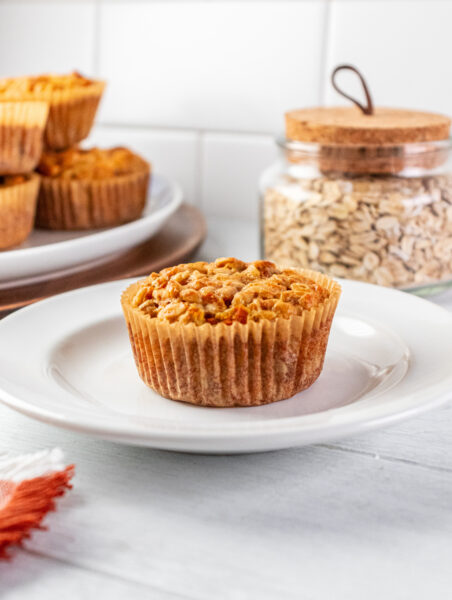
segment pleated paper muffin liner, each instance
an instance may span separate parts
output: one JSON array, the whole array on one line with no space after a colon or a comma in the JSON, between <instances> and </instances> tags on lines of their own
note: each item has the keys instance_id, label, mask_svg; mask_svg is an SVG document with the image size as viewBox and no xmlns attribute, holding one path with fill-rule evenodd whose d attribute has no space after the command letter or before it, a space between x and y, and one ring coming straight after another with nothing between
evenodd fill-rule
<instances>
[{"instance_id":1,"label":"pleated paper muffin liner","mask_svg":"<svg viewBox=\"0 0 452 600\"><path fill-rule=\"evenodd\" d=\"M322 370L331 324L341 292L340 285L323 274L306 270L300 271L330 291L330 297L319 306L288 319L280 318L243 324L236 322L231 325L220 323L203 325L172 323L147 316L131 304L140 282L129 287L122 295L121 302L139 375L146 384L164 397L204 406L224 407L239 406L257 406L288 398L312 385Z\"/></svg>"},{"instance_id":2,"label":"pleated paper muffin liner","mask_svg":"<svg viewBox=\"0 0 452 600\"><path fill-rule=\"evenodd\" d=\"M54 150L61 150L72 146L89 136L101 98L106 84L101 81L95 81L90 86L61 90L55 90L42 95L42 99L47 99L50 107L48 120L44 136L44 141L46 148Z\"/></svg>"},{"instance_id":3,"label":"pleated paper muffin liner","mask_svg":"<svg viewBox=\"0 0 452 600\"><path fill-rule=\"evenodd\" d=\"M23 173L31 172L36 166L42 153L43 143L43 136L49 109L47 104L43 102L18 102L0 102L0 175Z\"/></svg>"},{"instance_id":4,"label":"pleated paper muffin liner","mask_svg":"<svg viewBox=\"0 0 452 600\"><path fill-rule=\"evenodd\" d=\"M39 185L39 176L32 174L26 181L14 185L4 186L0 186L0 250L18 245L26 239L32 230L34 221Z\"/></svg>"},{"instance_id":5,"label":"pleated paper muffin liner","mask_svg":"<svg viewBox=\"0 0 452 600\"><path fill-rule=\"evenodd\" d=\"M145 170L132 174L113 177L103 180L74 180L61 178L43 177L40 190L36 218L36 223L38 227L63 230L79 230L114 226L134 220L140 216L146 203L150 174L150 170Z\"/></svg>"}]
</instances>

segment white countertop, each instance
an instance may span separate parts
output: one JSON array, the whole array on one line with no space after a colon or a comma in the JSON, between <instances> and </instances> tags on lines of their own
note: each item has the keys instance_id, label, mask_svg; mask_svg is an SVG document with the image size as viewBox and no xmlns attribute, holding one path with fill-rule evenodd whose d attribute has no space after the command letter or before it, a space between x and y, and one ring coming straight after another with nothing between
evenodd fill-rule
<instances>
[{"instance_id":1,"label":"white countertop","mask_svg":"<svg viewBox=\"0 0 452 600\"><path fill-rule=\"evenodd\" d=\"M188 455L124 446L64 431L39 423L0 405L0 449L20 453L59 445L76 465L75 488L59 502L59 510L47 517L48 532L35 532L23 551L16 552L13 561L0 563L0 597L4 600L55 600L116 599L277 600L294 599L319 600L444 599L452 597L452 404L391 428L331 444L255 455L229 456ZM209 238L197 256L207 259L234 254L246 260L257 258L257 233L252 223L211 219ZM452 310L452 291L438 298L437 302Z\"/></svg>"}]
</instances>

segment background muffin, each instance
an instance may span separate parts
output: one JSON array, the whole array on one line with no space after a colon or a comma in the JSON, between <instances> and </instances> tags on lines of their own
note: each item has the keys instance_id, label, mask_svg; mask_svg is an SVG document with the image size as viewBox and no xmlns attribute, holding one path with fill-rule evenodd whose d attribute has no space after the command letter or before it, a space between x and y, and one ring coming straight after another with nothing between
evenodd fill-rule
<instances>
[{"instance_id":1,"label":"background muffin","mask_svg":"<svg viewBox=\"0 0 452 600\"><path fill-rule=\"evenodd\" d=\"M44 130L48 114L48 104L41 102L16 101L18 102L0 102L0 175L31 172L36 166L42 152Z\"/></svg>"},{"instance_id":2,"label":"background muffin","mask_svg":"<svg viewBox=\"0 0 452 600\"><path fill-rule=\"evenodd\" d=\"M42 175L42 183L39 196L36 223L39 227L54 229L87 229L118 225L139 218L145 206L150 176L150 164L126 148L117 147L110 149L102 149L94 148L87 150L75 148L61 152L45 152L36 170Z\"/></svg>"},{"instance_id":3,"label":"background muffin","mask_svg":"<svg viewBox=\"0 0 452 600\"><path fill-rule=\"evenodd\" d=\"M75 72L67 75L46 75L1 79L0 84L0 101L19 100L43 101L49 105L49 114L44 135L44 140L46 147L57 150L67 148L86 138L90 132L101 97L105 87L104 82L87 78Z\"/></svg>"},{"instance_id":4,"label":"background muffin","mask_svg":"<svg viewBox=\"0 0 452 600\"><path fill-rule=\"evenodd\" d=\"M10 248L19 244L27 238L32 229L34 220L39 184L39 177L35 174L30 174L26 175L14 175L0 176L0 249Z\"/></svg>"},{"instance_id":5,"label":"background muffin","mask_svg":"<svg viewBox=\"0 0 452 600\"><path fill-rule=\"evenodd\" d=\"M194 263L168 268L130 286L124 293L121 301L139 374L147 385L166 397L204 406L254 406L285 399L310 386L318 377L322 368L332 320L340 295L340 285L317 272L281 268L267 261L245 263L231 257L209 263Z\"/></svg>"}]
</instances>

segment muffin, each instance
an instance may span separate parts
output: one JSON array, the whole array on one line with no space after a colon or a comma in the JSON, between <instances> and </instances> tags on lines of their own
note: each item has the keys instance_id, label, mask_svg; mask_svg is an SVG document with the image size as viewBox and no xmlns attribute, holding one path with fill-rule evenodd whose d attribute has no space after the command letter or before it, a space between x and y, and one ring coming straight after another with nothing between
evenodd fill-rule
<instances>
[{"instance_id":1,"label":"muffin","mask_svg":"<svg viewBox=\"0 0 452 600\"><path fill-rule=\"evenodd\" d=\"M38 227L53 229L74 230L97 228L117 225L139 218L145 206L150 176L150 164L126 148L117 147L110 149L84 149L74 148L61 152L45 152L37 168L42 178L37 210L36 223Z\"/></svg>"},{"instance_id":2,"label":"muffin","mask_svg":"<svg viewBox=\"0 0 452 600\"><path fill-rule=\"evenodd\" d=\"M56 150L67 148L86 138L90 132L101 97L105 86L104 82L87 78L76 72L66 75L56 75L52 74L26 77L0 79L0 101L43 101L49 105L49 115L44 134L44 142L47 148Z\"/></svg>"},{"instance_id":3,"label":"muffin","mask_svg":"<svg viewBox=\"0 0 452 600\"><path fill-rule=\"evenodd\" d=\"M280 268L269 261L243 262L234 258L221 258L212 263L200 262L180 265L165 269L131 285L122 295L121 301L138 372L144 383L166 398L204 406L224 407L261 405L288 398L312 385L322 370L331 324L341 291L337 283L323 274L311 271Z\"/></svg>"},{"instance_id":4,"label":"muffin","mask_svg":"<svg viewBox=\"0 0 452 600\"><path fill-rule=\"evenodd\" d=\"M10 248L19 244L25 240L32 230L35 214L36 205L39 186L39 177L35 174L29 174L27 175L12 175L0 176L0 249Z\"/></svg>"},{"instance_id":5,"label":"muffin","mask_svg":"<svg viewBox=\"0 0 452 600\"><path fill-rule=\"evenodd\" d=\"M36 166L42 152L44 130L48 114L48 105L43 102L19 102L0 102L0 175L31 172Z\"/></svg>"}]
</instances>

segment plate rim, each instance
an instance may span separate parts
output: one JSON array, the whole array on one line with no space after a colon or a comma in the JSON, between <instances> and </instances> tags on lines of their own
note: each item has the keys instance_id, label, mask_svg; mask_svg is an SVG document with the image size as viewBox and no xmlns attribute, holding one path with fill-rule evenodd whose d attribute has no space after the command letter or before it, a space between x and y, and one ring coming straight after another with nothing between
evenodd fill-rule
<instances>
[{"instance_id":1,"label":"plate rim","mask_svg":"<svg viewBox=\"0 0 452 600\"><path fill-rule=\"evenodd\" d=\"M431 398L391 411L369 415L369 411L364 411L364 416L352 412L347 414L344 422L306 424L306 419L314 414L330 414L337 415L338 411L344 412L350 405L330 409L322 412L257 422L226 423L222 432L215 427L209 432L205 424L199 428L190 424L190 429L184 429L184 424L168 427L167 421L161 428L156 428L149 423L140 427L135 423L99 423L90 419L95 416L95 412L83 417L72 415L69 421L66 416L48 408L40 408L36 403L21 399L13 393L7 381L0 372L0 401L18 411L40 421L70 430L118 441L162 447L159 442L164 441L168 444L184 441L232 441L246 438L251 441L262 436L277 436L287 434L300 434L308 439L294 444L283 445L277 444L280 448L330 440L345 436L351 433L357 434L406 419L413 414L420 414L444 404L452 399L452 371L447 378L429 384L427 388L422 388L422 394L429 390ZM21 318L25 311L40 311L43 305L63 301L69 296L89 293L103 287L119 288L127 285L137 278L130 278L103 283L67 292L26 307L4 318L0 323L0 335L4 323L9 323ZM452 327L452 314L447 310L426 300L398 291L360 282L340 282L344 285L354 285L365 286L371 289L377 288L410 298L447 317ZM41 394L34 392L34 397L38 398ZM390 392L397 391L397 384Z\"/></svg>"}]
</instances>

